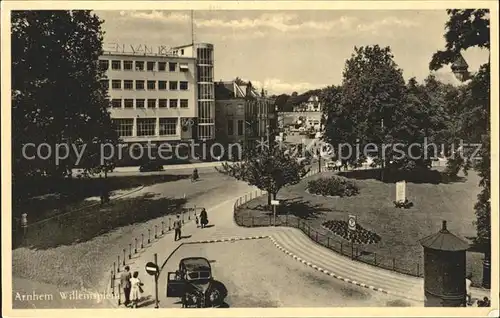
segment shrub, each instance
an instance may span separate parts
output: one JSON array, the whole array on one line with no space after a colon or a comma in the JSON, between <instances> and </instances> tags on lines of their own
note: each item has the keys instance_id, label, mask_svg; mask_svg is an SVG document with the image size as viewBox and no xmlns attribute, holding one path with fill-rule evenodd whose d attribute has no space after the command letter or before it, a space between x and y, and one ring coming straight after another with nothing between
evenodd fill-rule
<instances>
[{"instance_id":1,"label":"shrub","mask_svg":"<svg viewBox=\"0 0 500 318\"><path fill-rule=\"evenodd\" d=\"M326 196L338 196L342 197L347 196L353 196L359 193L359 189L356 184L352 181L346 178L337 176L335 176L328 178L321 178L309 181L307 187L308 191L313 194L321 195Z\"/></svg>"},{"instance_id":2,"label":"shrub","mask_svg":"<svg viewBox=\"0 0 500 318\"><path fill-rule=\"evenodd\" d=\"M405 201L393 201L394 204L396 208L401 208L408 209L412 207L413 207L413 203L409 201L407 200L409 199L405 199Z\"/></svg>"},{"instance_id":3,"label":"shrub","mask_svg":"<svg viewBox=\"0 0 500 318\"><path fill-rule=\"evenodd\" d=\"M345 221L333 220L329 220L322 224L325 228L331 231L335 234L349 241L352 241L356 244L369 244L378 243L381 239L381 237L375 233L365 229L358 224L356 224L356 231L349 230L348 223Z\"/></svg>"}]
</instances>

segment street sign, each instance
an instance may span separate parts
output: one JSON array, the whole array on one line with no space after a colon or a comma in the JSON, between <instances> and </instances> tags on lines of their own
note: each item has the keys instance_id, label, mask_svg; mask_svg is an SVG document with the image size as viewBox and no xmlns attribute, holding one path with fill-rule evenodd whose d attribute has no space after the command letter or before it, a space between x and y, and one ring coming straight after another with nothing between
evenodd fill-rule
<instances>
[{"instance_id":1,"label":"street sign","mask_svg":"<svg viewBox=\"0 0 500 318\"><path fill-rule=\"evenodd\" d=\"M148 262L146 265L145 269L148 274L152 276L157 275L159 273L159 269L157 265L156 264L152 262Z\"/></svg>"},{"instance_id":2,"label":"street sign","mask_svg":"<svg viewBox=\"0 0 500 318\"><path fill-rule=\"evenodd\" d=\"M401 181L396 183L396 201L399 202L404 202L406 199L406 183L405 181Z\"/></svg>"},{"instance_id":3,"label":"street sign","mask_svg":"<svg viewBox=\"0 0 500 318\"><path fill-rule=\"evenodd\" d=\"M352 231L356 230L356 216L352 215L349 215L348 222L348 226L349 230L353 230Z\"/></svg>"},{"instance_id":4,"label":"street sign","mask_svg":"<svg viewBox=\"0 0 500 318\"><path fill-rule=\"evenodd\" d=\"M275 205L276 206L280 204L279 200L271 200L271 205Z\"/></svg>"}]
</instances>

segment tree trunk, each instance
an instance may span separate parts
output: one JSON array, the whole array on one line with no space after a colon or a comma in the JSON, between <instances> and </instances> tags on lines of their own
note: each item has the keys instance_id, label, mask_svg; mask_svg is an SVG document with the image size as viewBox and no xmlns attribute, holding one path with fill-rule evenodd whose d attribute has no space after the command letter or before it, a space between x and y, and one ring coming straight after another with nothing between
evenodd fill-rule
<instances>
[{"instance_id":1,"label":"tree trunk","mask_svg":"<svg viewBox=\"0 0 500 318\"><path fill-rule=\"evenodd\" d=\"M272 198L271 193L268 192L268 207L270 207L271 206L271 202Z\"/></svg>"}]
</instances>

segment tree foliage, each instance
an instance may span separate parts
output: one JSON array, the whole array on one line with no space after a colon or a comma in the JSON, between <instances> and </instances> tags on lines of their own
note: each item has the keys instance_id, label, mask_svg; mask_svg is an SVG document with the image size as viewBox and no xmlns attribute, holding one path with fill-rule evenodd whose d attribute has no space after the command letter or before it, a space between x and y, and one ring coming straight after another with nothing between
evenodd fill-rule
<instances>
[{"instance_id":1,"label":"tree foliage","mask_svg":"<svg viewBox=\"0 0 500 318\"><path fill-rule=\"evenodd\" d=\"M461 88L460 98L454 114L458 119L451 134L471 142L478 142L482 144L478 160L469 160L469 152L474 149L461 149L462 156L448 161L448 172L457 173L462 169L465 173L470 168L476 169L481 179L479 184L482 189L475 205L475 211L477 219L475 223L477 232L476 244L483 248L485 253L489 254L491 237L490 174L491 170L490 127L490 64L488 60L473 76L470 82ZM467 10L447 10L449 19L445 26L445 36L446 43L445 50L436 52L431 61L429 67L432 70L438 69L444 65L452 63L459 53L473 47L490 50L490 27L489 10L483 9L469 9Z\"/></svg>"},{"instance_id":2,"label":"tree foliage","mask_svg":"<svg viewBox=\"0 0 500 318\"><path fill-rule=\"evenodd\" d=\"M458 57L461 51L473 47L477 47L490 50L490 34L489 9L449 9L447 11L449 19L446 23L444 37L446 41L445 50L439 51L434 54L430 63L430 69L435 70L439 69L444 65L453 63Z\"/></svg>"},{"instance_id":3,"label":"tree foliage","mask_svg":"<svg viewBox=\"0 0 500 318\"><path fill-rule=\"evenodd\" d=\"M245 182L267 192L275 198L280 190L287 185L292 185L298 183L301 179L308 171L304 165L298 162L296 158L288 154L280 147L262 147L253 150L251 154L244 157L243 161L232 163L223 163L222 168L215 168L219 172Z\"/></svg>"},{"instance_id":4,"label":"tree foliage","mask_svg":"<svg viewBox=\"0 0 500 318\"><path fill-rule=\"evenodd\" d=\"M99 153L101 143L117 144L117 137L108 112L107 89L101 85L100 81L104 76L104 71L99 68L98 58L102 53L103 32L101 28L102 21L89 11L83 10L73 11L12 11L12 141L13 173L14 181L22 179L27 176L40 175L59 177L67 176L76 163L76 156L72 155L56 164L54 153L48 160L37 158L30 160L22 155L23 144L31 143L38 144L47 143L54 149L56 144L63 144L85 150L80 166L90 173L113 168L112 162L101 166Z\"/></svg>"}]
</instances>

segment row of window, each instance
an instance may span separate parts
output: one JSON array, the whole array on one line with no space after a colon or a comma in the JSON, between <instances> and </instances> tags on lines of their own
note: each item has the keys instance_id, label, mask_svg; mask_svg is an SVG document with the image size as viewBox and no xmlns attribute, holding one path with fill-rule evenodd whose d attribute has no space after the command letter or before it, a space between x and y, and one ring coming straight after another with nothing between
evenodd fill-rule
<instances>
[{"instance_id":1,"label":"row of window","mask_svg":"<svg viewBox=\"0 0 500 318\"><path fill-rule=\"evenodd\" d=\"M153 71L166 72L167 70L170 72L175 72L178 70L182 72L188 72L189 68L187 63L164 62L146 61L148 62L143 61L121 60L110 60L106 60L102 59L104 60L99 60L99 64L100 68L104 71L109 70L111 64L111 70L142 71Z\"/></svg>"},{"instance_id":2,"label":"row of window","mask_svg":"<svg viewBox=\"0 0 500 318\"><path fill-rule=\"evenodd\" d=\"M136 118L136 132L135 136L140 136L144 137L151 136L157 136L156 126L157 122L156 118ZM159 122L158 131L159 136L169 136L176 135L177 133L178 118L159 118ZM120 137L134 137L134 119L113 119L117 132Z\"/></svg>"},{"instance_id":3,"label":"row of window","mask_svg":"<svg viewBox=\"0 0 500 318\"><path fill-rule=\"evenodd\" d=\"M227 123L227 134L230 136L234 135L234 121L232 120L228 120ZM243 120L238 120L237 123L237 134L240 136L244 135L244 129Z\"/></svg>"},{"instance_id":4,"label":"row of window","mask_svg":"<svg viewBox=\"0 0 500 318\"><path fill-rule=\"evenodd\" d=\"M170 108L189 108L189 104L188 99L127 99L111 99L110 107L113 108L165 108L169 107Z\"/></svg>"},{"instance_id":5,"label":"row of window","mask_svg":"<svg viewBox=\"0 0 500 318\"><path fill-rule=\"evenodd\" d=\"M134 84L134 80L111 80L111 88L114 90L122 90L120 89L129 90L137 90L167 90L167 81L141 80L135 80L135 86ZM189 83L186 81L168 81L168 90L182 90L184 91L189 89ZM107 89L109 89L109 80L104 78L101 82L103 86Z\"/></svg>"}]
</instances>

